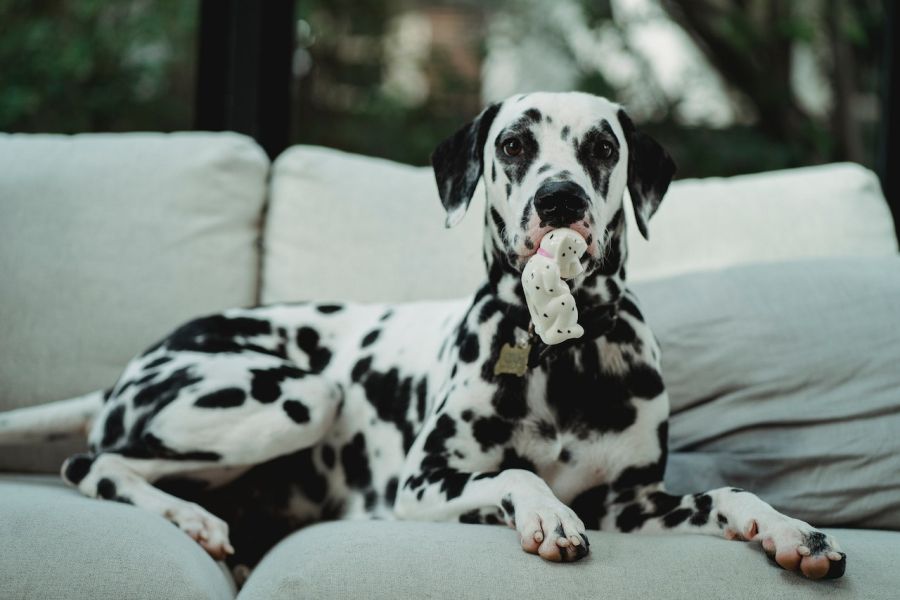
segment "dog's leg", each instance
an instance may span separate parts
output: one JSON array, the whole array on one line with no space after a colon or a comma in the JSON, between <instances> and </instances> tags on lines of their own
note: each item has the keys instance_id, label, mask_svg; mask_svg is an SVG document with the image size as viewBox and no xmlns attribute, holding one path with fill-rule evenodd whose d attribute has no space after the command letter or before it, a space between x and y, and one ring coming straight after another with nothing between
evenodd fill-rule
<instances>
[{"instance_id":1,"label":"dog's leg","mask_svg":"<svg viewBox=\"0 0 900 600\"><path fill-rule=\"evenodd\" d=\"M178 398L142 425L142 429L134 429L118 444L105 448L97 455L78 454L68 459L62 469L63 478L87 496L127 502L160 515L174 522L198 542L216 559L234 551L228 540L228 527L224 522L196 504L179 499L151 486L152 482L167 476L195 474L199 471L217 471L239 475L244 468L314 445L331 427L342 402L341 388L316 376L281 382L282 398L268 403L249 400L236 407L206 407L190 394Z\"/></svg>"},{"instance_id":2,"label":"dog's leg","mask_svg":"<svg viewBox=\"0 0 900 600\"><path fill-rule=\"evenodd\" d=\"M104 453L95 457L76 455L68 459L63 467L63 477L88 497L124 502L159 515L171 521L201 545L213 558L220 560L235 552L228 539L228 524L197 504L180 499L154 487L148 482L164 476L183 472L187 469L209 466L208 463L182 462L172 460L132 459L114 453Z\"/></svg>"},{"instance_id":3,"label":"dog's leg","mask_svg":"<svg viewBox=\"0 0 900 600\"><path fill-rule=\"evenodd\" d=\"M394 508L398 518L421 520L458 520L471 523L470 516L483 509L496 509L501 511L507 523L518 531L523 549L551 561L575 561L587 555L589 546L583 523L574 512L557 498L546 483L533 472L518 468L485 472L468 472L453 467L455 458L448 448L456 434L455 420L447 413L434 415L425 430L419 435L407 458Z\"/></svg>"},{"instance_id":4,"label":"dog's leg","mask_svg":"<svg viewBox=\"0 0 900 600\"><path fill-rule=\"evenodd\" d=\"M804 522L782 514L752 493L736 488L720 488L704 493L681 496L667 494L660 485L640 489L628 502L613 503L603 522L604 528L615 529L622 531L700 533L747 541L760 541L765 552L782 568L799 572L812 579L841 577L845 570L846 558L835 539Z\"/></svg>"}]
</instances>

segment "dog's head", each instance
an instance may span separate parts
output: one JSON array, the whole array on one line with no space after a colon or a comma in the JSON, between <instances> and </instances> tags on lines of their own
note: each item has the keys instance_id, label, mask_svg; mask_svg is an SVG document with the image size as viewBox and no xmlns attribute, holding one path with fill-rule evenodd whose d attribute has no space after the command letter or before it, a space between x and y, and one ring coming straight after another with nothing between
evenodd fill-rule
<instances>
[{"instance_id":1,"label":"dog's head","mask_svg":"<svg viewBox=\"0 0 900 600\"><path fill-rule=\"evenodd\" d=\"M448 228L458 223L466 212L479 179L483 176L487 194L486 259L503 261L518 271L538 248L544 235L556 227L570 227L584 236L588 249L583 259L587 273L601 267L613 241L623 237L623 197L626 186L630 193L639 230L647 238L649 219L657 209L676 169L673 160L655 140L637 130L621 106L600 97L582 93L534 93L509 99L492 105L438 146L431 157Z\"/></svg>"}]
</instances>

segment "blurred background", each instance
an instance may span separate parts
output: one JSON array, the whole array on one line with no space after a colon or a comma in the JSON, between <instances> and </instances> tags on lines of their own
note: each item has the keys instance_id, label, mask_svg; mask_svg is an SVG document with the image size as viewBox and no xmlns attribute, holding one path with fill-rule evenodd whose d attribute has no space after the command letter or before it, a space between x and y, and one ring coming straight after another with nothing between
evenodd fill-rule
<instances>
[{"instance_id":1,"label":"blurred background","mask_svg":"<svg viewBox=\"0 0 900 600\"><path fill-rule=\"evenodd\" d=\"M422 165L437 142L479 111L486 102L531 90L583 90L616 99L678 159L680 177L736 174L849 159L884 172L887 36L891 0L503 0L488 3L471 0L165 0L0 0L0 130L22 132L81 132L141 130L236 129L259 137L271 155L294 143L323 145Z\"/></svg>"}]
</instances>

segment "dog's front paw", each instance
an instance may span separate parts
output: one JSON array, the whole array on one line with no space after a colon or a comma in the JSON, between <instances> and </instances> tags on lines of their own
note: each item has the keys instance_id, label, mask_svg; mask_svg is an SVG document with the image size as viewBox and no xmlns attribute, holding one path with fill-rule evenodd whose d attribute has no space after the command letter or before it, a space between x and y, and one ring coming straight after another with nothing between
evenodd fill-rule
<instances>
[{"instance_id":1,"label":"dog's front paw","mask_svg":"<svg viewBox=\"0 0 900 600\"><path fill-rule=\"evenodd\" d=\"M845 573L846 563L846 554L842 552L835 538L815 529L811 526L796 519L785 518L774 523L759 523L752 521L746 537L761 540L763 549L776 564L787 570L798 571L809 579L832 579L841 577Z\"/></svg>"},{"instance_id":2,"label":"dog's front paw","mask_svg":"<svg viewBox=\"0 0 900 600\"><path fill-rule=\"evenodd\" d=\"M191 503L180 503L165 510L164 515L203 547L210 556L217 560L222 560L235 552L229 541L227 524L198 505Z\"/></svg>"},{"instance_id":3,"label":"dog's front paw","mask_svg":"<svg viewBox=\"0 0 900 600\"><path fill-rule=\"evenodd\" d=\"M575 562L588 554L590 545L585 533L585 526L573 511L561 503L525 507L516 507L515 521L517 530L521 538L522 548L527 552L539 555L546 560L557 562Z\"/></svg>"}]
</instances>

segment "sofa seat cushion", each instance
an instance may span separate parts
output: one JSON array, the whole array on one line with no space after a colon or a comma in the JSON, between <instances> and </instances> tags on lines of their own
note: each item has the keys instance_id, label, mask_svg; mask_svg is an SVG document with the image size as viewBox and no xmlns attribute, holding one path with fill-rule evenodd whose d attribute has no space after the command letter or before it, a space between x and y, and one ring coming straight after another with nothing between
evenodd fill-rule
<instances>
[{"instance_id":1,"label":"sofa seat cushion","mask_svg":"<svg viewBox=\"0 0 900 600\"><path fill-rule=\"evenodd\" d=\"M49 402L111 387L128 361L189 317L256 302L259 257L257 244L269 163L263 151L249 138L231 133L38 135L0 134L0 354L0 410ZM0 470L58 470L61 462L74 448L51 444L0 451Z\"/></svg>"},{"instance_id":2,"label":"sofa seat cushion","mask_svg":"<svg viewBox=\"0 0 900 600\"><path fill-rule=\"evenodd\" d=\"M900 557L900 533L860 530L833 530L848 553L847 573L842 579L813 582L773 566L757 545L703 536L589 533L593 554L574 564L551 564L520 550L515 531L497 526L381 521L348 521L319 524L291 535L270 552L256 568L239 595L239 600L273 600L303 597L323 599L360 598L394 600L398 598L511 599L536 598L669 599L724 598L735 599L894 598L900 582L895 566Z\"/></svg>"},{"instance_id":3,"label":"sofa seat cushion","mask_svg":"<svg viewBox=\"0 0 900 600\"><path fill-rule=\"evenodd\" d=\"M188 536L161 517L125 504L89 499L64 486L57 477L48 476L0 475L0 599L64 598L68 600L175 599L193 600L234 598L235 590L231 577Z\"/></svg>"}]
</instances>

